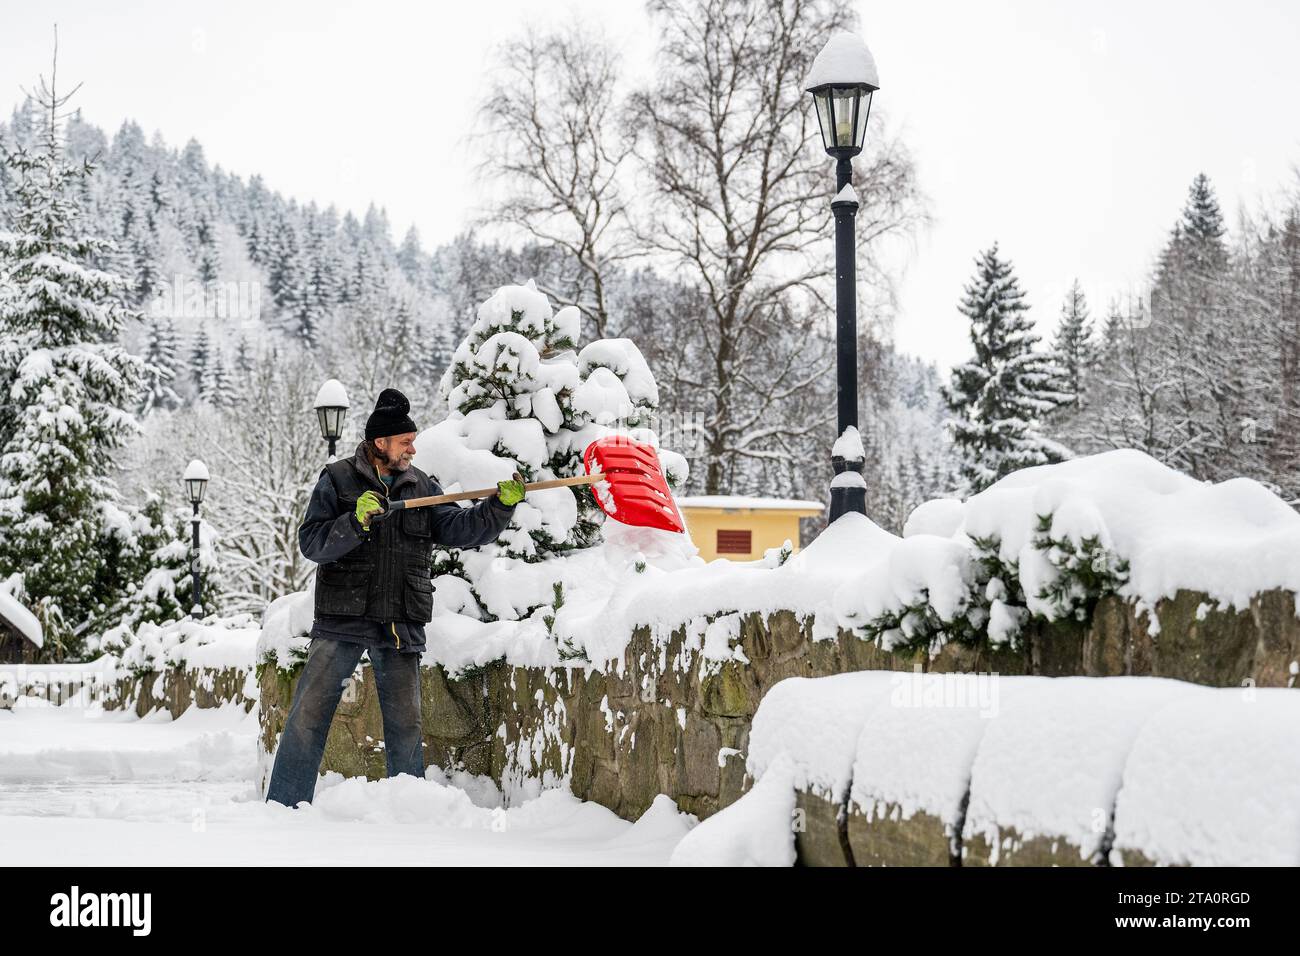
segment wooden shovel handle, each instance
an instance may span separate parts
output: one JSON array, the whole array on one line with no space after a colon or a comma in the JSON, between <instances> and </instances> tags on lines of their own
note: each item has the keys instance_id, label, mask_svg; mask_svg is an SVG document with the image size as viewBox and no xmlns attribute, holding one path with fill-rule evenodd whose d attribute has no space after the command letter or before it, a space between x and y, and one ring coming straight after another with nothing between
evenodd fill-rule
<instances>
[{"instance_id":1,"label":"wooden shovel handle","mask_svg":"<svg viewBox=\"0 0 1300 956\"><path fill-rule=\"evenodd\" d=\"M449 503L463 500L484 498L496 495L499 490L495 487L433 496L420 497L389 502L388 511L400 510ZM586 475L528 483L524 487L526 492L596 483L604 479L604 474L600 472Z\"/></svg>"}]
</instances>

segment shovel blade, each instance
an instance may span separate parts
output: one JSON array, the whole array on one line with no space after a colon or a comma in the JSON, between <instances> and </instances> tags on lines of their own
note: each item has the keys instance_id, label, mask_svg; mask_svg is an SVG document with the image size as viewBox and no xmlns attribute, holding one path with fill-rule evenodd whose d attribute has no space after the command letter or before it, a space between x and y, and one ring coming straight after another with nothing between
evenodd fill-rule
<instances>
[{"instance_id":1,"label":"shovel blade","mask_svg":"<svg viewBox=\"0 0 1300 956\"><path fill-rule=\"evenodd\" d=\"M685 525L662 472L656 452L652 446L621 436L609 436L592 443L583 455L588 474L599 472L605 474L605 481L593 488L597 502L606 515L625 524L683 533Z\"/></svg>"}]
</instances>

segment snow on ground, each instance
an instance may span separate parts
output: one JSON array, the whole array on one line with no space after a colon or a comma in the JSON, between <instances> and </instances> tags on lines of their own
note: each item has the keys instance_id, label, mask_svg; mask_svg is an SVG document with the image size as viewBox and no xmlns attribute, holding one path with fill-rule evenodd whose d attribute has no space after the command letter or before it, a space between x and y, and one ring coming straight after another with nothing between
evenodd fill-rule
<instances>
[{"instance_id":1,"label":"snow on ground","mask_svg":"<svg viewBox=\"0 0 1300 956\"><path fill-rule=\"evenodd\" d=\"M836 586L862 569L862 555L871 555L899 540L860 515L846 515L781 567L762 561L745 564L720 559L706 564L693 556L694 548L684 535L606 522L604 545L536 564L496 557L477 574L479 595L502 611L506 602L519 606L544 604L559 582L565 597L549 631L540 614L520 620L481 621L463 610L468 599L458 588L458 579L436 578L435 617L425 628L429 640L424 662L441 664L453 671L504 657L517 666L565 666L559 655L557 639L585 651L588 660L598 668L621 658L634 627L643 624L669 629L726 611L793 611L804 614L832 614L831 600ZM267 611L265 629L256 651L259 659L270 654L286 664L305 647L312 618L311 589L279 599ZM467 566L476 560L471 552L463 553Z\"/></svg>"},{"instance_id":2,"label":"snow on ground","mask_svg":"<svg viewBox=\"0 0 1300 956\"><path fill-rule=\"evenodd\" d=\"M12 711L0 711L0 842L9 865L349 865L539 864L554 865L662 865L695 821L662 796L636 823L628 823L600 805L580 801L565 790L553 789L517 806L502 809L500 792L486 778L448 777L433 766L422 781L408 776L374 782L329 773L318 785L314 805L296 811L262 802L255 793L257 716L236 705L206 710L191 708L174 721L161 710L144 717L21 698Z\"/></svg>"},{"instance_id":3,"label":"snow on ground","mask_svg":"<svg viewBox=\"0 0 1300 956\"><path fill-rule=\"evenodd\" d=\"M191 708L175 721L162 709L138 719L133 712L70 704L55 707L37 697L19 697L13 710L0 710L0 789L19 785L54 784L91 777L108 781L234 781L253 778L256 762L257 715L236 704L214 709Z\"/></svg>"},{"instance_id":4,"label":"snow on ground","mask_svg":"<svg viewBox=\"0 0 1300 956\"><path fill-rule=\"evenodd\" d=\"M792 866L796 860L794 832L794 814L796 806L795 765L789 754L779 754L745 797L715 814L686 834L672 854L670 862L676 866Z\"/></svg>"}]
</instances>

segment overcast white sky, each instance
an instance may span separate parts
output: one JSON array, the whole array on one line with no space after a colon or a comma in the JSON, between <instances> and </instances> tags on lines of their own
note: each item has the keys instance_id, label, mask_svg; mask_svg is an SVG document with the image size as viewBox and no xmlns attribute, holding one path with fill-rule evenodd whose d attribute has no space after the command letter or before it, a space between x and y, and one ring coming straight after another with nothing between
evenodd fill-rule
<instances>
[{"instance_id":1,"label":"overcast white sky","mask_svg":"<svg viewBox=\"0 0 1300 956\"><path fill-rule=\"evenodd\" d=\"M1299 160L1300 4L1292 2L1044 2L1040 0L898 0L859 3L862 32L881 69L877 106L903 127L918 159L921 185L931 198L937 222L918 243L906 276L896 338L901 347L948 365L966 355L965 326L954 308L976 253L996 238L1014 262L1041 324L1054 325L1063 291L1077 275L1099 313L1109 297L1140 284L1198 171L1211 175L1227 214L1296 183L1292 168ZM60 23L60 76L86 82L77 100L89 120L112 132L129 116L176 147L195 136L211 161L243 175L260 172L272 189L362 212L370 201L386 206L399 236L414 221L428 246L455 235L475 202L474 153L465 140L490 48L525 24L576 16L603 23L624 46L632 73L648 70L651 40L639 0L495 0L490 4L347 2L68 2L49 0L41 4L7 4L0 16L0 109L7 110L49 65L52 22Z\"/></svg>"}]
</instances>

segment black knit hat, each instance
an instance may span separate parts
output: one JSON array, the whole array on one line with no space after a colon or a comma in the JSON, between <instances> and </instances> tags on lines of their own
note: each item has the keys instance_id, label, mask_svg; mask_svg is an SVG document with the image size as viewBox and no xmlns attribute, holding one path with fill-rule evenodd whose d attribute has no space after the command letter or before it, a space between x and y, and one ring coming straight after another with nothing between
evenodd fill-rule
<instances>
[{"instance_id":1,"label":"black knit hat","mask_svg":"<svg viewBox=\"0 0 1300 956\"><path fill-rule=\"evenodd\" d=\"M368 418L365 429L366 440L406 433L413 433L418 430L409 415L410 404L407 398L395 388L386 388L379 395L374 410Z\"/></svg>"}]
</instances>

